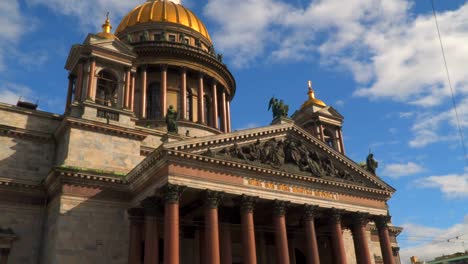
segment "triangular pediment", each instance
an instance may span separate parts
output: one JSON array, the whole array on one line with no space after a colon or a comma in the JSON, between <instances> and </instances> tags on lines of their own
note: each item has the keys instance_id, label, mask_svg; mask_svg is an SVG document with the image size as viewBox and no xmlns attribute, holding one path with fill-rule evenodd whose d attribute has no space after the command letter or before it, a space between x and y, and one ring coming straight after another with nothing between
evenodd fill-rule
<instances>
[{"instance_id":1,"label":"triangular pediment","mask_svg":"<svg viewBox=\"0 0 468 264\"><path fill-rule=\"evenodd\" d=\"M369 172L345 156L330 147L293 123L288 123L240 131L232 133L168 143L164 145L164 149L202 156L213 159L230 162L235 162L244 166L250 166L261 167L271 171L319 179L330 182L337 182L374 189L390 193L395 191L392 187L385 183L377 176Z\"/></svg>"},{"instance_id":2,"label":"triangular pediment","mask_svg":"<svg viewBox=\"0 0 468 264\"><path fill-rule=\"evenodd\" d=\"M118 39L109 39L101 37L97 35L91 34L89 34L85 40L83 45L89 45L100 48L110 51L130 56L136 56L136 55L129 46L128 46L124 43Z\"/></svg>"},{"instance_id":3,"label":"triangular pediment","mask_svg":"<svg viewBox=\"0 0 468 264\"><path fill-rule=\"evenodd\" d=\"M339 119L344 119L344 118L337 110L330 106L329 106L319 110L320 114L326 115Z\"/></svg>"}]
</instances>

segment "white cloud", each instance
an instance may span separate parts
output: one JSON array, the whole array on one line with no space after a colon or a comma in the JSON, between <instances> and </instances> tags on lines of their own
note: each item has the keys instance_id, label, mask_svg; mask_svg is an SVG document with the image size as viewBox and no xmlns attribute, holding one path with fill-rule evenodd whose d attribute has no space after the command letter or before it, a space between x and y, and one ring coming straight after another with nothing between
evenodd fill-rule
<instances>
[{"instance_id":1,"label":"white cloud","mask_svg":"<svg viewBox=\"0 0 468 264\"><path fill-rule=\"evenodd\" d=\"M422 179L415 181L419 187L424 188L435 188L439 189L446 197L451 198L468 198L468 174L466 173L464 174L453 174L438 176L434 176L426 177Z\"/></svg>"},{"instance_id":2,"label":"white cloud","mask_svg":"<svg viewBox=\"0 0 468 264\"><path fill-rule=\"evenodd\" d=\"M420 173L424 171L424 167L413 162L407 162L409 163L395 164L389 164L385 166L383 170L382 175L388 176L392 178L398 178L404 176L408 176Z\"/></svg>"},{"instance_id":3,"label":"white cloud","mask_svg":"<svg viewBox=\"0 0 468 264\"><path fill-rule=\"evenodd\" d=\"M145 0L132 1L112 0L79 1L48 0L30 0L27 4L38 5L43 5L49 8L59 14L74 16L79 19L80 22L86 31L91 30L98 30L104 21L106 13L110 12L111 19L115 30L118 25L115 23L118 23L117 18L121 18L139 4L146 2Z\"/></svg>"},{"instance_id":4,"label":"white cloud","mask_svg":"<svg viewBox=\"0 0 468 264\"><path fill-rule=\"evenodd\" d=\"M0 71L3 71L5 68L5 61L6 57L10 52L14 51L14 47L21 37L27 30L26 24L27 20L22 15L20 11L19 0L13 0L11 1L0 1L0 67Z\"/></svg>"},{"instance_id":5,"label":"white cloud","mask_svg":"<svg viewBox=\"0 0 468 264\"><path fill-rule=\"evenodd\" d=\"M410 223L402 225L404 231L400 236L400 241L405 239L409 246L402 248L400 254L402 263L408 264L410 263L409 258L412 256L416 256L421 260L429 261L439 256L451 254L458 252L464 252L463 244L462 241L466 241L468 234L468 215L466 215L463 222L444 229L430 227Z\"/></svg>"},{"instance_id":6,"label":"white cloud","mask_svg":"<svg viewBox=\"0 0 468 264\"><path fill-rule=\"evenodd\" d=\"M12 83L4 83L0 84L0 102L16 105L17 101L22 97L31 100L33 96L33 92L32 91L29 87Z\"/></svg>"}]
</instances>

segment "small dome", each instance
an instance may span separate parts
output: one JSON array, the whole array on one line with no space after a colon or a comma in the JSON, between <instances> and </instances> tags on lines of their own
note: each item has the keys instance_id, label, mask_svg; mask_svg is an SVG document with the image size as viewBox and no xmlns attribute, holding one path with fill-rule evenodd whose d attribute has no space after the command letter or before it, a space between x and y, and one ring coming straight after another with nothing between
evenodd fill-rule
<instances>
[{"instance_id":1,"label":"small dome","mask_svg":"<svg viewBox=\"0 0 468 264\"><path fill-rule=\"evenodd\" d=\"M301 108L304 108L310 105L317 105L322 107L326 107L326 105L323 101L316 98L315 95L315 91L313 90L311 81L309 81L308 84L309 87L308 96L309 97L307 101L305 102L304 103Z\"/></svg>"},{"instance_id":2,"label":"small dome","mask_svg":"<svg viewBox=\"0 0 468 264\"><path fill-rule=\"evenodd\" d=\"M136 7L123 18L115 33L116 35L128 28L135 25L156 22L165 22L178 24L190 28L199 33L211 42L211 39L207 30L203 22L192 12L183 6L167 0L150 0L145 3Z\"/></svg>"}]
</instances>

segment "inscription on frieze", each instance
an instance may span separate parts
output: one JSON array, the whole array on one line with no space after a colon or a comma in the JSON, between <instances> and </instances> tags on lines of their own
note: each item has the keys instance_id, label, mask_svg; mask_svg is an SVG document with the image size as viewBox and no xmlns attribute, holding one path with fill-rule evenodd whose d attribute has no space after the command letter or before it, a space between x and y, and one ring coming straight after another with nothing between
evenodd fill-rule
<instances>
[{"instance_id":1,"label":"inscription on frieze","mask_svg":"<svg viewBox=\"0 0 468 264\"><path fill-rule=\"evenodd\" d=\"M271 190L284 192L298 194L333 200L339 200L338 193L329 192L317 190L301 187L291 185L281 184L260 180L254 179L244 178L244 185L251 186L259 187L267 190Z\"/></svg>"}]
</instances>

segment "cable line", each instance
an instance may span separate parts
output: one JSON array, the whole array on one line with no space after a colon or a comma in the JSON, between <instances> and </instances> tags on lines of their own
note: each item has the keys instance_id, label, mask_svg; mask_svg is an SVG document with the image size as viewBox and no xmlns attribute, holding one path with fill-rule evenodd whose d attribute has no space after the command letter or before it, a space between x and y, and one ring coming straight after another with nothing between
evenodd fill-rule
<instances>
[{"instance_id":1,"label":"cable line","mask_svg":"<svg viewBox=\"0 0 468 264\"><path fill-rule=\"evenodd\" d=\"M435 6L435 0L431 0L433 14L437 30L439 40L442 54L444 62L447 78L451 93L453 107L455 112L457 124L458 129L460 138L462 145L464 155L464 159L467 167L468 167L468 160L466 147L462 128L461 128L459 115L458 112L456 102L452 85L448 67L446 58L445 53L444 45L443 44L436 13Z\"/></svg>"}]
</instances>

